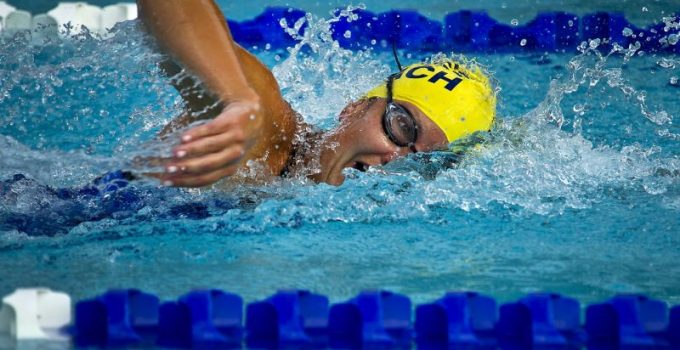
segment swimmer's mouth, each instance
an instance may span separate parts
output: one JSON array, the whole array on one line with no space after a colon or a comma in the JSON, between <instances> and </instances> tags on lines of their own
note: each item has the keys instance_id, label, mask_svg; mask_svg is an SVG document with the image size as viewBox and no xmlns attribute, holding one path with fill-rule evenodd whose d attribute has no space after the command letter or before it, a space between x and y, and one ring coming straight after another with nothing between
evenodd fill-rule
<instances>
[{"instance_id":1,"label":"swimmer's mouth","mask_svg":"<svg viewBox=\"0 0 680 350\"><path fill-rule=\"evenodd\" d=\"M362 172L366 172L370 166L365 163L359 161L352 163L351 167Z\"/></svg>"}]
</instances>

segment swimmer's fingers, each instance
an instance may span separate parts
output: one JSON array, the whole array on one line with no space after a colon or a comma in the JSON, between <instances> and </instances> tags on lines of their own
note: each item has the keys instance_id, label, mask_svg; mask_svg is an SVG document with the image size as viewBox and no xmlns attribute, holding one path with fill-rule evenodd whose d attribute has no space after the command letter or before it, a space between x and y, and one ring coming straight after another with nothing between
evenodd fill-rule
<instances>
[{"instance_id":1,"label":"swimmer's fingers","mask_svg":"<svg viewBox=\"0 0 680 350\"><path fill-rule=\"evenodd\" d=\"M246 141L245 132L239 128L233 128L223 133L204 137L188 143L180 145L173 150L173 153L177 159L196 157L221 151L233 145L241 144Z\"/></svg>"},{"instance_id":2,"label":"swimmer's fingers","mask_svg":"<svg viewBox=\"0 0 680 350\"><path fill-rule=\"evenodd\" d=\"M166 165L166 172L170 175L174 174L183 175L187 174L196 175L200 175L233 165L239 161L245 152L244 146L240 144L236 144L217 152L195 158L190 158L185 160L172 162Z\"/></svg>"},{"instance_id":3,"label":"swimmer's fingers","mask_svg":"<svg viewBox=\"0 0 680 350\"><path fill-rule=\"evenodd\" d=\"M259 102L241 102L237 101L229 104L216 118L209 122L191 129L183 134L181 138L183 143L188 143L204 137L223 133L231 129L238 128L245 130L258 119L256 116L259 111Z\"/></svg>"},{"instance_id":4,"label":"swimmer's fingers","mask_svg":"<svg viewBox=\"0 0 680 350\"><path fill-rule=\"evenodd\" d=\"M200 187L210 185L215 183L221 179L233 175L237 170L237 165L231 165L233 166L226 167L199 175L194 175L174 176L170 177L166 174L162 176L158 177L164 185L180 187Z\"/></svg>"}]
</instances>

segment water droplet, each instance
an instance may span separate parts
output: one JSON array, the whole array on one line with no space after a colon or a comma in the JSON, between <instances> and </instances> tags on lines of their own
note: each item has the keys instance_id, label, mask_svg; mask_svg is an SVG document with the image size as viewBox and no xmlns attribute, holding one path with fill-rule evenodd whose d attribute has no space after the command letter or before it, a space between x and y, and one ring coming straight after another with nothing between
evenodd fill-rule
<instances>
[{"instance_id":1,"label":"water droplet","mask_svg":"<svg viewBox=\"0 0 680 350\"><path fill-rule=\"evenodd\" d=\"M271 44L267 43L265 46L265 50L270 50L271 46Z\"/></svg>"},{"instance_id":2,"label":"water droplet","mask_svg":"<svg viewBox=\"0 0 680 350\"><path fill-rule=\"evenodd\" d=\"M573 20L569 20L568 22L568 26L571 27L575 26L574 25L574 21Z\"/></svg>"},{"instance_id":3,"label":"water droplet","mask_svg":"<svg viewBox=\"0 0 680 350\"><path fill-rule=\"evenodd\" d=\"M374 39L371 40L371 45L374 45L378 42Z\"/></svg>"},{"instance_id":4,"label":"water droplet","mask_svg":"<svg viewBox=\"0 0 680 350\"><path fill-rule=\"evenodd\" d=\"M527 44L527 40L526 39L522 39L520 42L520 46L525 46Z\"/></svg>"},{"instance_id":5,"label":"water droplet","mask_svg":"<svg viewBox=\"0 0 680 350\"><path fill-rule=\"evenodd\" d=\"M679 86L680 84L679 78L675 76L674 76L670 78L669 83L674 86Z\"/></svg>"},{"instance_id":6,"label":"water droplet","mask_svg":"<svg viewBox=\"0 0 680 350\"><path fill-rule=\"evenodd\" d=\"M601 39L597 38L599 39L590 40L589 45L589 46L591 49L595 49L600 45L601 41Z\"/></svg>"},{"instance_id":7,"label":"water droplet","mask_svg":"<svg viewBox=\"0 0 680 350\"><path fill-rule=\"evenodd\" d=\"M669 59L665 58L661 58L657 63L660 67L665 68L675 68L675 64L674 60Z\"/></svg>"},{"instance_id":8,"label":"water droplet","mask_svg":"<svg viewBox=\"0 0 680 350\"><path fill-rule=\"evenodd\" d=\"M282 28L286 28L288 27L287 22L285 18L281 18L279 22L279 23Z\"/></svg>"},{"instance_id":9,"label":"water droplet","mask_svg":"<svg viewBox=\"0 0 680 350\"><path fill-rule=\"evenodd\" d=\"M585 105L583 104L575 104L572 109L574 112L580 114L578 115L582 115L583 114L585 109Z\"/></svg>"},{"instance_id":10,"label":"water droplet","mask_svg":"<svg viewBox=\"0 0 680 350\"><path fill-rule=\"evenodd\" d=\"M622 33L624 37L629 37L633 35L633 30L627 27L623 29Z\"/></svg>"},{"instance_id":11,"label":"water droplet","mask_svg":"<svg viewBox=\"0 0 680 350\"><path fill-rule=\"evenodd\" d=\"M671 45L676 45L680 40L680 35L676 34L670 34L669 36L668 34L667 40L670 46Z\"/></svg>"},{"instance_id":12,"label":"water droplet","mask_svg":"<svg viewBox=\"0 0 680 350\"><path fill-rule=\"evenodd\" d=\"M514 18L511 20L511 24L514 26L517 26L518 24L518 20Z\"/></svg>"},{"instance_id":13,"label":"water droplet","mask_svg":"<svg viewBox=\"0 0 680 350\"><path fill-rule=\"evenodd\" d=\"M347 30L343 35L343 37L348 39L351 38L351 31Z\"/></svg>"},{"instance_id":14,"label":"water droplet","mask_svg":"<svg viewBox=\"0 0 680 350\"><path fill-rule=\"evenodd\" d=\"M645 6L646 7L642 7L642 12L648 12L648 8Z\"/></svg>"}]
</instances>

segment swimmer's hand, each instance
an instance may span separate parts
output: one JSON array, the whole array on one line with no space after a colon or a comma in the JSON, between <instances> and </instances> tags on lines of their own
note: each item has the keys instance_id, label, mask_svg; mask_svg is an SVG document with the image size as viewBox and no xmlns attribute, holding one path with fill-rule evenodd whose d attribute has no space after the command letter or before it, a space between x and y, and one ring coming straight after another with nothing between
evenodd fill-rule
<instances>
[{"instance_id":1,"label":"swimmer's hand","mask_svg":"<svg viewBox=\"0 0 680 350\"><path fill-rule=\"evenodd\" d=\"M252 92L251 97L237 100L229 103L219 115L208 123L190 129L181 136L181 144L173 149L174 158L168 161L165 166L166 172L158 176L164 185L186 187L199 187L212 184L225 177L232 175L237 171L244 156L255 143L259 136L263 119L258 96Z\"/></svg>"}]
</instances>

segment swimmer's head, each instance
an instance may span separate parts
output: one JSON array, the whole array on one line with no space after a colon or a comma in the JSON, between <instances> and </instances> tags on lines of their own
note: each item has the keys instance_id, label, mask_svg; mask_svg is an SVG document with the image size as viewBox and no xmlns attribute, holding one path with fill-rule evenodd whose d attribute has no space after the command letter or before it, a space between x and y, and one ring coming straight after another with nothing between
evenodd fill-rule
<instances>
[{"instance_id":1,"label":"swimmer's head","mask_svg":"<svg viewBox=\"0 0 680 350\"><path fill-rule=\"evenodd\" d=\"M437 151L450 149L477 132L489 131L492 126L495 114L496 96L488 78L477 68L450 61L437 61L433 63L414 64L389 77L386 82L370 91L365 97L351 103L341 111L339 126L325 134L319 146L319 171L309 177L317 181L338 185L344 181L343 168L353 168L364 171L374 166L383 165L411 153Z\"/></svg>"},{"instance_id":2,"label":"swimmer's head","mask_svg":"<svg viewBox=\"0 0 680 350\"><path fill-rule=\"evenodd\" d=\"M477 132L490 130L495 117L496 95L488 77L477 66L469 67L451 60L446 60L430 63L419 63L411 65L405 68L392 79L392 99L408 102L416 106L444 132L449 143L453 143ZM388 94L387 84L383 83L367 93L366 97L379 97L386 98Z\"/></svg>"}]
</instances>

